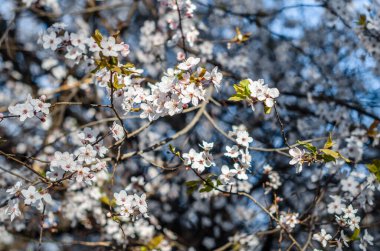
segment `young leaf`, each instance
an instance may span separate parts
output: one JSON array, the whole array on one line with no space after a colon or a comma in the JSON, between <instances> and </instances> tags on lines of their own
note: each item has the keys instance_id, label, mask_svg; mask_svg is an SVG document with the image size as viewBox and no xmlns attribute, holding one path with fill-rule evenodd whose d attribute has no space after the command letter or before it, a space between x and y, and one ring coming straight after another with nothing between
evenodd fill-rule
<instances>
[{"instance_id":1,"label":"young leaf","mask_svg":"<svg viewBox=\"0 0 380 251\"><path fill-rule=\"evenodd\" d=\"M213 187L208 185L204 185L206 186L199 190L201 191L198 192L202 193L205 192L209 192L213 190Z\"/></svg>"},{"instance_id":2,"label":"young leaf","mask_svg":"<svg viewBox=\"0 0 380 251\"><path fill-rule=\"evenodd\" d=\"M365 26L367 24L367 20L366 15L362 14L358 17L360 18L357 20L357 24L360 26Z\"/></svg>"},{"instance_id":3,"label":"young leaf","mask_svg":"<svg viewBox=\"0 0 380 251\"><path fill-rule=\"evenodd\" d=\"M265 114L270 114L272 107L270 107L264 106L264 110Z\"/></svg>"},{"instance_id":4,"label":"young leaf","mask_svg":"<svg viewBox=\"0 0 380 251\"><path fill-rule=\"evenodd\" d=\"M339 151L338 153L340 158L342 158L346 163L350 163L351 161L347 158L343 156Z\"/></svg>"},{"instance_id":5,"label":"young leaf","mask_svg":"<svg viewBox=\"0 0 380 251\"><path fill-rule=\"evenodd\" d=\"M246 99L247 98L243 96L238 94L236 94L232 96L227 100L232 101L237 101L235 102L240 101L241 101Z\"/></svg>"},{"instance_id":6,"label":"young leaf","mask_svg":"<svg viewBox=\"0 0 380 251\"><path fill-rule=\"evenodd\" d=\"M334 158L335 159L339 158L340 156L341 155L337 152L329 149L320 149L321 152L325 153L325 154L330 156Z\"/></svg>"},{"instance_id":7,"label":"young leaf","mask_svg":"<svg viewBox=\"0 0 380 251\"><path fill-rule=\"evenodd\" d=\"M163 241L164 237L161 233L160 235L156 236L152 239L149 242L147 246L148 246L149 250L156 250L156 249L160 244Z\"/></svg>"},{"instance_id":8,"label":"young leaf","mask_svg":"<svg viewBox=\"0 0 380 251\"><path fill-rule=\"evenodd\" d=\"M326 149L330 149L334 144L332 140L332 137L330 132L328 139L323 148Z\"/></svg>"},{"instance_id":9,"label":"young leaf","mask_svg":"<svg viewBox=\"0 0 380 251\"><path fill-rule=\"evenodd\" d=\"M376 176L378 182L380 182L380 160L378 159L374 159L376 160L373 160L371 164L367 164L366 167L367 165L368 170Z\"/></svg>"},{"instance_id":10,"label":"young leaf","mask_svg":"<svg viewBox=\"0 0 380 251\"><path fill-rule=\"evenodd\" d=\"M96 30L92 36L95 41L98 45L100 48L100 42L101 42L103 37L99 30Z\"/></svg>"},{"instance_id":11,"label":"young leaf","mask_svg":"<svg viewBox=\"0 0 380 251\"><path fill-rule=\"evenodd\" d=\"M193 181L188 181L184 184L187 184L185 185L189 187L198 186L200 182L199 180L191 180Z\"/></svg>"},{"instance_id":12,"label":"young leaf","mask_svg":"<svg viewBox=\"0 0 380 251\"><path fill-rule=\"evenodd\" d=\"M358 239L359 239L360 231L360 229L356 228L355 228L354 232L350 238L350 240L354 241Z\"/></svg>"},{"instance_id":13,"label":"young leaf","mask_svg":"<svg viewBox=\"0 0 380 251\"><path fill-rule=\"evenodd\" d=\"M301 141L298 140L297 143L301 145L310 151L315 154L317 152L317 148L310 143L305 142Z\"/></svg>"}]
</instances>

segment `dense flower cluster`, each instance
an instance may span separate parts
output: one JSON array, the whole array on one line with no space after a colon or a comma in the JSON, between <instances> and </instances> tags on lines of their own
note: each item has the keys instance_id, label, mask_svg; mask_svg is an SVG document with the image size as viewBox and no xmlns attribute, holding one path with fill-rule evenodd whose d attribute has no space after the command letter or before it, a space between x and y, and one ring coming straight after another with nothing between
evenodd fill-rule
<instances>
[{"instance_id":1,"label":"dense flower cluster","mask_svg":"<svg viewBox=\"0 0 380 251\"><path fill-rule=\"evenodd\" d=\"M75 181L72 185L72 189L76 186L83 186L82 182L91 186L91 181L92 181L100 176L107 176L107 163L99 159L104 157L108 150L107 148L100 144L100 140L97 140L97 131L89 128L86 128L77 135L82 145L72 154L68 152L63 152L56 151L50 162L50 167L46 174L46 178L52 182L59 182L65 180L70 180L74 179ZM8 204L8 208L4 212L11 217L12 222L15 217L21 216L21 212L18 205L20 196L24 200L24 204L32 206L41 211L43 210L46 203L52 205L53 201L48 189L48 188L41 187L37 189L35 186L30 186L26 189L22 189L22 182L17 182L13 187L7 190L9 194L14 196L14 199L10 200Z\"/></svg>"},{"instance_id":2,"label":"dense flower cluster","mask_svg":"<svg viewBox=\"0 0 380 251\"><path fill-rule=\"evenodd\" d=\"M27 100L23 103L17 104L13 106L9 106L8 110L9 110L10 114L17 116L19 116L20 121L25 121L27 118L31 118L36 117L42 121L42 122L46 122L46 117L49 113L49 109L51 105L50 103L46 103L46 96L42 96L38 99L33 99L29 94Z\"/></svg>"},{"instance_id":3,"label":"dense flower cluster","mask_svg":"<svg viewBox=\"0 0 380 251\"><path fill-rule=\"evenodd\" d=\"M266 165L262 168L264 169L264 174L268 176L268 181L265 182L265 192L266 194L272 191L272 190L276 190L280 188L282 184L281 180L280 175L277 171L274 171L272 167L270 165Z\"/></svg>"},{"instance_id":4,"label":"dense flower cluster","mask_svg":"<svg viewBox=\"0 0 380 251\"><path fill-rule=\"evenodd\" d=\"M139 118L147 118L151 121L167 115L172 116L181 112L190 105L196 106L206 99L208 86L212 85L218 88L220 85L222 79L222 75L216 67L209 73L204 67L196 67L199 63L201 59L190 57L173 69L168 69L160 81L154 85L150 85L150 90L145 89L138 85L131 86L124 91L124 95L122 107L127 114L135 105L140 105L141 113Z\"/></svg>"},{"instance_id":5,"label":"dense flower cluster","mask_svg":"<svg viewBox=\"0 0 380 251\"><path fill-rule=\"evenodd\" d=\"M185 34L185 38L188 43L192 47L199 35L199 32L193 24L192 22L183 22L192 18L193 18L193 14L196 9L196 5L190 0L159 0L160 3L164 8L167 12L165 17L164 17L169 28L171 30L175 31L174 35L171 37L170 44L174 44L178 43L182 36L180 28L181 30L182 28ZM180 24L179 18L178 11L184 19L182 24ZM182 27L179 26L182 25Z\"/></svg>"},{"instance_id":6,"label":"dense flower cluster","mask_svg":"<svg viewBox=\"0 0 380 251\"><path fill-rule=\"evenodd\" d=\"M95 173L103 172L107 172L107 164L99 158L104 157L108 150L97 138L97 131L90 128L86 128L77 135L81 139L82 146L75 150L73 154L67 152L63 152L56 151L50 165L50 169L46 175L51 181L57 181L63 179L64 177L73 177L79 183L83 182L90 185L95 176Z\"/></svg>"},{"instance_id":7,"label":"dense flower cluster","mask_svg":"<svg viewBox=\"0 0 380 251\"><path fill-rule=\"evenodd\" d=\"M272 1L229 0L213 1L171 0L145 1L121 1L5 0L0 5L1 30L0 81L0 183L4 189L0 199L0 250L31 249L58 250L64 244L96 246L117 250L272 250L293 249L376 250L379 243L376 221L379 211L376 201L380 189L379 132L378 82L380 50L379 1L341 0L292 3ZM252 113L247 103L254 109L264 107L264 113ZM59 21L38 35L39 29L50 25ZM236 94L231 97L232 82L234 87Z\"/></svg>"},{"instance_id":8,"label":"dense flower cluster","mask_svg":"<svg viewBox=\"0 0 380 251\"><path fill-rule=\"evenodd\" d=\"M290 213L281 211L280 213L279 222L281 225L277 225L277 228L280 228L282 224L289 232L293 231L293 230L300 222L298 213Z\"/></svg>"},{"instance_id":9,"label":"dense flower cluster","mask_svg":"<svg viewBox=\"0 0 380 251\"><path fill-rule=\"evenodd\" d=\"M266 107L270 107L269 108L273 107L275 103L275 99L279 97L279 92L277 88L269 88L268 85L264 84L264 80L262 79L255 81L248 79L249 83L248 87L250 91L250 95L252 99L251 101L253 104L259 101L264 103ZM254 107L252 104L252 108L254 111Z\"/></svg>"},{"instance_id":10,"label":"dense flower cluster","mask_svg":"<svg viewBox=\"0 0 380 251\"><path fill-rule=\"evenodd\" d=\"M139 196L136 194L130 195L129 196L125 190L123 190L118 193L114 193L114 197L116 201L116 205L118 206L116 209L119 214L120 217L127 220L132 219L136 219L141 215L145 217L148 217L147 211L146 194L141 194L143 195Z\"/></svg>"},{"instance_id":11,"label":"dense flower cluster","mask_svg":"<svg viewBox=\"0 0 380 251\"><path fill-rule=\"evenodd\" d=\"M5 214L9 215L12 222L16 217L21 217L21 212L19 208L19 201L18 197L22 196L25 205L33 206L34 207L41 211L45 209L44 208L46 203L52 205L53 201L51 195L42 189L38 189L34 186L30 186L26 189L22 189L22 182L18 182L12 187L5 191L16 198L9 201L8 206L5 210Z\"/></svg>"},{"instance_id":12,"label":"dense flower cluster","mask_svg":"<svg viewBox=\"0 0 380 251\"><path fill-rule=\"evenodd\" d=\"M84 33L70 33L64 29L68 26L63 23L55 23L40 35L38 42L40 44L46 49L50 49L54 51L60 50L65 52L65 58L77 63L81 61L89 61L89 63L99 58L100 53L106 57L117 57L119 56L126 57L130 52L128 44L121 43L117 43L115 37L111 36L107 38L103 38L101 42L97 43L95 39Z\"/></svg>"},{"instance_id":13,"label":"dense flower cluster","mask_svg":"<svg viewBox=\"0 0 380 251\"><path fill-rule=\"evenodd\" d=\"M212 143L203 142L203 146L202 144L201 147L204 150L200 152L196 152L193 148L187 153L183 153L184 164L191 167L193 169L200 173L202 173L205 169L214 165L213 158L210 152L210 151L213 147L214 144Z\"/></svg>"}]
</instances>

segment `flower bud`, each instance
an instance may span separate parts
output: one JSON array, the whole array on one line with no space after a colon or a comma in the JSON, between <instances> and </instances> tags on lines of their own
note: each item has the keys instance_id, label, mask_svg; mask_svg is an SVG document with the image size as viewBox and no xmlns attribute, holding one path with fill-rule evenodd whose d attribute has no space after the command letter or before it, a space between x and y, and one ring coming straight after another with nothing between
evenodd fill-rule
<instances>
[{"instance_id":1,"label":"flower bud","mask_svg":"<svg viewBox=\"0 0 380 251\"><path fill-rule=\"evenodd\" d=\"M45 102L47 98L46 95L43 95L38 98L43 102Z\"/></svg>"}]
</instances>

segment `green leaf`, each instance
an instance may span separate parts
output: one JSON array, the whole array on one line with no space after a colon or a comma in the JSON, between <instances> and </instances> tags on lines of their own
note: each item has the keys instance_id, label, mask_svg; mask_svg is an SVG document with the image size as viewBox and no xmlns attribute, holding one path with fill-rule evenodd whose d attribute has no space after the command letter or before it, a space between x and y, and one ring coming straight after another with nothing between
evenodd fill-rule
<instances>
[{"instance_id":1,"label":"green leaf","mask_svg":"<svg viewBox=\"0 0 380 251\"><path fill-rule=\"evenodd\" d=\"M125 63L123 67L126 68L133 68L136 66L134 64L130 63L126 63L126 65Z\"/></svg>"},{"instance_id":2,"label":"green leaf","mask_svg":"<svg viewBox=\"0 0 380 251\"><path fill-rule=\"evenodd\" d=\"M305 142L301 141L298 140L297 143L301 145L310 151L315 154L317 152L317 148L310 143Z\"/></svg>"},{"instance_id":3,"label":"green leaf","mask_svg":"<svg viewBox=\"0 0 380 251\"><path fill-rule=\"evenodd\" d=\"M242 88L243 94L246 96L250 96L251 93L250 92L249 87L250 81L247 79L240 81L239 84Z\"/></svg>"},{"instance_id":4,"label":"green leaf","mask_svg":"<svg viewBox=\"0 0 380 251\"><path fill-rule=\"evenodd\" d=\"M116 204L115 200L110 200L107 196L103 196L99 198L100 202L104 204L112 207L113 206Z\"/></svg>"},{"instance_id":5,"label":"green leaf","mask_svg":"<svg viewBox=\"0 0 380 251\"><path fill-rule=\"evenodd\" d=\"M245 79L239 82L239 84L243 87L249 86L250 82L248 79Z\"/></svg>"},{"instance_id":6,"label":"green leaf","mask_svg":"<svg viewBox=\"0 0 380 251\"><path fill-rule=\"evenodd\" d=\"M272 109L272 107L270 107L264 106L264 110L265 114L270 114L270 113Z\"/></svg>"},{"instance_id":7,"label":"green leaf","mask_svg":"<svg viewBox=\"0 0 380 251\"><path fill-rule=\"evenodd\" d=\"M207 185L201 189L200 190L199 192L201 193L205 192L209 192L213 190L213 187L208 185Z\"/></svg>"},{"instance_id":8,"label":"green leaf","mask_svg":"<svg viewBox=\"0 0 380 251\"><path fill-rule=\"evenodd\" d=\"M329 155L325 154L323 154L322 157L323 160L327 163L327 162L331 162L336 160L337 159Z\"/></svg>"},{"instance_id":9,"label":"green leaf","mask_svg":"<svg viewBox=\"0 0 380 251\"><path fill-rule=\"evenodd\" d=\"M239 84L234 84L233 87L235 90L236 94L229 98L230 101L241 101L246 99L249 98L250 94L249 85L250 81L247 79L240 81Z\"/></svg>"},{"instance_id":10,"label":"green leaf","mask_svg":"<svg viewBox=\"0 0 380 251\"><path fill-rule=\"evenodd\" d=\"M338 153L341 159L342 158L346 163L350 163L351 161L347 158L343 156L339 151Z\"/></svg>"},{"instance_id":11,"label":"green leaf","mask_svg":"<svg viewBox=\"0 0 380 251\"><path fill-rule=\"evenodd\" d=\"M188 187L186 192L187 192L188 195L192 195L194 192L198 187L196 186L192 187Z\"/></svg>"},{"instance_id":12,"label":"green leaf","mask_svg":"<svg viewBox=\"0 0 380 251\"><path fill-rule=\"evenodd\" d=\"M221 186L223 184L218 178L217 181L217 186Z\"/></svg>"},{"instance_id":13,"label":"green leaf","mask_svg":"<svg viewBox=\"0 0 380 251\"><path fill-rule=\"evenodd\" d=\"M199 180L191 180L193 181L188 181L184 184L187 184L185 185L189 187L198 186L200 182Z\"/></svg>"},{"instance_id":14,"label":"green leaf","mask_svg":"<svg viewBox=\"0 0 380 251\"><path fill-rule=\"evenodd\" d=\"M235 94L228 99L230 101L237 101L235 102L245 100L246 98L245 96L237 94Z\"/></svg>"},{"instance_id":15,"label":"green leaf","mask_svg":"<svg viewBox=\"0 0 380 251\"><path fill-rule=\"evenodd\" d=\"M155 250L164 239L164 237L161 233L160 235L156 236L152 239L151 239L147 245L150 251L151 250Z\"/></svg>"},{"instance_id":16,"label":"green leaf","mask_svg":"<svg viewBox=\"0 0 380 251\"><path fill-rule=\"evenodd\" d=\"M332 136L330 132L328 139L323 148L326 149L330 149L334 144L332 140Z\"/></svg>"},{"instance_id":17,"label":"green leaf","mask_svg":"<svg viewBox=\"0 0 380 251\"><path fill-rule=\"evenodd\" d=\"M236 93L243 93L244 92L244 88L238 84L234 84L233 87L234 88Z\"/></svg>"},{"instance_id":18,"label":"green leaf","mask_svg":"<svg viewBox=\"0 0 380 251\"><path fill-rule=\"evenodd\" d=\"M378 159L374 159L376 160L373 160L371 164L368 164L366 165L369 171L375 175L378 182L380 182L380 160Z\"/></svg>"},{"instance_id":19,"label":"green leaf","mask_svg":"<svg viewBox=\"0 0 380 251\"><path fill-rule=\"evenodd\" d=\"M121 69L117 66L113 66L110 70L114 72L118 72L116 73L120 74L122 73Z\"/></svg>"},{"instance_id":20,"label":"green leaf","mask_svg":"<svg viewBox=\"0 0 380 251\"><path fill-rule=\"evenodd\" d=\"M110 57L109 63L112 65L116 65L117 67L118 63L118 58L116 57Z\"/></svg>"},{"instance_id":21,"label":"green leaf","mask_svg":"<svg viewBox=\"0 0 380 251\"><path fill-rule=\"evenodd\" d=\"M340 154L338 152L328 149L320 149L321 152L325 153L325 154L330 156L336 159L340 157Z\"/></svg>"},{"instance_id":22,"label":"green leaf","mask_svg":"<svg viewBox=\"0 0 380 251\"><path fill-rule=\"evenodd\" d=\"M114 76L113 81L113 86L115 89L116 90L123 89L121 88L125 87L125 84L123 83L119 84L119 81L117 76L118 75Z\"/></svg>"},{"instance_id":23,"label":"green leaf","mask_svg":"<svg viewBox=\"0 0 380 251\"><path fill-rule=\"evenodd\" d=\"M92 36L95 41L98 45L100 48L100 42L101 42L103 37L99 30L95 30L94 34Z\"/></svg>"},{"instance_id":24,"label":"green leaf","mask_svg":"<svg viewBox=\"0 0 380 251\"><path fill-rule=\"evenodd\" d=\"M169 144L169 149L174 155L176 150L175 147L173 145Z\"/></svg>"},{"instance_id":25,"label":"green leaf","mask_svg":"<svg viewBox=\"0 0 380 251\"><path fill-rule=\"evenodd\" d=\"M190 195L198 188L201 182L202 181L196 180L191 180L193 181L188 181L185 183L187 187L187 194Z\"/></svg>"},{"instance_id":26,"label":"green leaf","mask_svg":"<svg viewBox=\"0 0 380 251\"><path fill-rule=\"evenodd\" d=\"M354 231L353 235L350 237L350 240L354 241L359 239L360 231L360 229L356 228Z\"/></svg>"},{"instance_id":27,"label":"green leaf","mask_svg":"<svg viewBox=\"0 0 380 251\"><path fill-rule=\"evenodd\" d=\"M362 14L359 16L358 22L357 20L357 24L361 26L365 26L367 22L366 15Z\"/></svg>"}]
</instances>

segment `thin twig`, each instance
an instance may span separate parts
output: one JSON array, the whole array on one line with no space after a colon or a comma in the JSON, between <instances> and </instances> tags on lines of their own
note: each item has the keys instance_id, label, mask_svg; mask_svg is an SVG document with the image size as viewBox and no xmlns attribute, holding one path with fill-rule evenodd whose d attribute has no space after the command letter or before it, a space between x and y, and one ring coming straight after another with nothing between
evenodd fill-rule
<instances>
[{"instance_id":1,"label":"thin twig","mask_svg":"<svg viewBox=\"0 0 380 251\"><path fill-rule=\"evenodd\" d=\"M39 240L38 251L41 251L42 245L43 231L44 227L43 224L44 226L44 221L46 205L44 203L43 205L43 209L41 217L40 228Z\"/></svg>"},{"instance_id":2,"label":"thin twig","mask_svg":"<svg viewBox=\"0 0 380 251\"><path fill-rule=\"evenodd\" d=\"M2 155L8 159L13 160L13 161L18 163L25 167L34 173L39 176L39 177L42 181L47 182L47 179L43 176L38 171L34 170L31 166L26 163L19 160L20 159L15 158L11 155L4 152L0 150L0 155Z\"/></svg>"},{"instance_id":3,"label":"thin twig","mask_svg":"<svg viewBox=\"0 0 380 251\"><path fill-rule=\"evenodd\" d=\"M284 124L283 124L278 111L277 108L277 106L275 102L274 104L274 108L277 119L280 125L281 130L281 134L284 140L284 142L290 150L291 147L288 142L287 139L284 128Z\"/></svg>"},{"instance_id":4,"label":"thin twig","mask_svg":"<svg viewBox=\"0 0 380 251\"><path fill-rule=\"evenodd\" d=\"M186 42L183 29L182 24L182 19L181 14L180 7L178 3L178 0L176 0L177 10L179 22L179 28L181 33L183 49L186 57L187 57L188 53L187 54Z\"/></svg>"}]
</instances>

